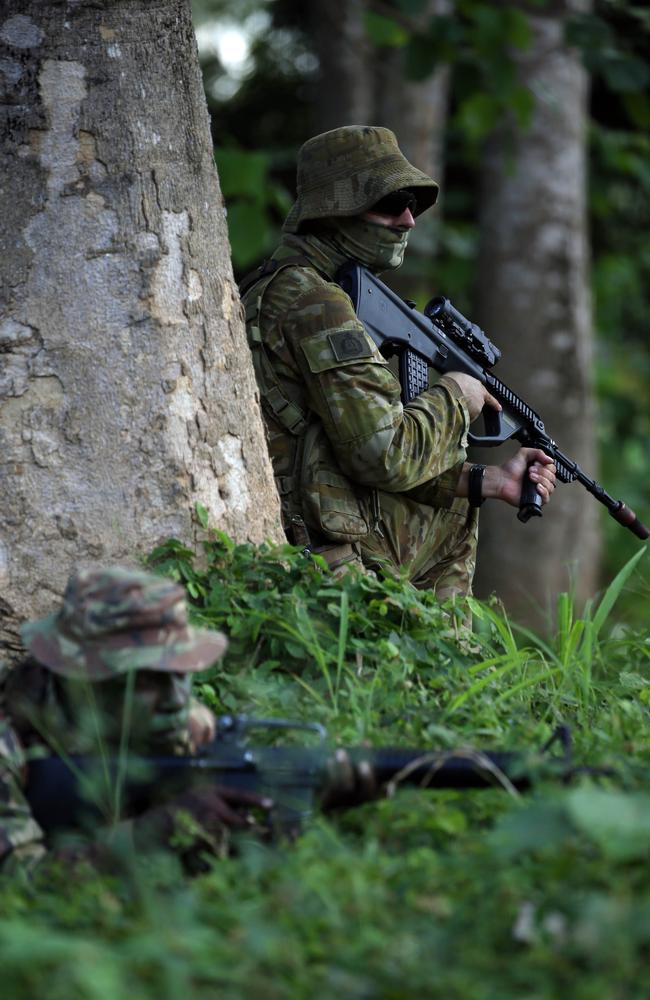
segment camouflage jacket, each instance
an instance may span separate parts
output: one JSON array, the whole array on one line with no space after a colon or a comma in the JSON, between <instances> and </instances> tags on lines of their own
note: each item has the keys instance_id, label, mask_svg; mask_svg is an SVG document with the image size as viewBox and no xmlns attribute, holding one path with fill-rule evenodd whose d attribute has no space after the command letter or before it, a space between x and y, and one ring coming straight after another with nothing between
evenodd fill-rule
<instances>
[{"instance_id":1,"label":"camouflage jacket","mask_svg":"<svg viewBox=\"0 0 650 1000\"><path fill-rule=\"evenodd\" d=\"M43 831L35 820L24 792L30 757L57 754L96 754L96 742L92 734L72 722L62 694L62 684L66 681L30 658L12 668L0 664L0 873L33 868L45 855L47 846ZM176 752L185 754L191 751L189 739L179 741ZM200 704L192 698L190 712L200 710ZM25 705L34 706L29 719L25 718Z\"/></svg>"},{"instance_id":2,"label":"camouflage jacket","mask_svg":"<svg viewBox=\"0 0 650 1000\"><path fill-rule=\"evenodd\" d=\"M286 524L294 514L302 515L310 530L336 541L354 541L371 531L378 515L378 491L407 494L410 498L434 507L450 507L465 456L469 416L455 381L445 377L406 406L401 403L399 382L354 313L350 299L333 279L344 260L316 235L286 235L271 259L279 262L275 273L244 290L247 327L268 435L268 442Z\"/></svg>"},{"instance_id":3,"label":"camouflage jacket","mask_svg":"<svg viewBox=\"0 0 650 1000\"><path fill-rule=\"evenodd\" d=\"M33 816L23 790L26 778L26 749L13 723L5 694L5 685L7 668L0 665L0 872L7 873L17 865L27 867L37 863L45 853L43 833Z\"/></svg>"}]
</instances>

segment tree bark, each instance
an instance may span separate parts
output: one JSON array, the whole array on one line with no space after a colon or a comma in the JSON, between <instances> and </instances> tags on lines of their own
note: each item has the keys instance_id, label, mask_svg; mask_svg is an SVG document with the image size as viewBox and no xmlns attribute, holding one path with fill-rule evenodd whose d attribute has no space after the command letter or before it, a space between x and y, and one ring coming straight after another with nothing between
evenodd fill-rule
<instances>
[{"instance_id":1,"label":"tree bark","mask_svg":"<svg viewBox=\"0 0 650 1000\"><path fill-rule=\"evenodd\" d=\"M570 0L531 17L534 38L529 49L518 56L522 83L534 93L536 103L530 128L498 132L489 140L482 162L481 242L478 278L478 322L504 351L497 374L539 412L562 449L592 475L596 475L595 408L592 387L592 332L586 204L586 126L588 81L577 54L565 46L563 21L568 12L586 4ZM573 583L579 601L596 588L599 553L598 506L579 486L560 485L543 517L524 526L515 520L515 512L501 504L487 504L482 511L476 591L481 596L495 590L516 618L538 626L555 595ZM495 461L494 451L486 459Z\"/></svg>"},{"instance_id":2,"label":"tree bark","mask_svg":"<svg viewBox=\"0 0 650 1000\"><path fill-rule=\"evenodd\" d=\"M171 535L195 544L194 506L198 501L208 509L211 523L240 540L281 539L279 509L266 449L253 373L231 268L223 205L216 176L188 0L4 0L0 22L1 145L0 350L0 649L15 646L17 622L50 609L73 567L112 562L134 563L155 544Z\"/></svg>"}]
</instances>

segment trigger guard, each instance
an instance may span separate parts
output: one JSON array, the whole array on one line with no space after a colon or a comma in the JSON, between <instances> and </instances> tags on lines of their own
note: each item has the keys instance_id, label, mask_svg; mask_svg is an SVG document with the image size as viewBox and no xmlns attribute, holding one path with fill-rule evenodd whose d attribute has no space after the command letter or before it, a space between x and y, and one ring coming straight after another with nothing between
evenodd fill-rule
<instances>
[{"instance_id":1,"label":"trigger guard","mask_svg":"<svg viewBox=\"0 0 650 1000\"><path fill-rule=\"evenodd\" d=\"M481 412L475 423L482 418L484 430L484 436L474 434L471 430L468 434L468 443L472 446L486 447L495 446L502 444L504 440L501 416L501 411L496 410L491 407L485 406Z\"/></svg>"}]
</instances>

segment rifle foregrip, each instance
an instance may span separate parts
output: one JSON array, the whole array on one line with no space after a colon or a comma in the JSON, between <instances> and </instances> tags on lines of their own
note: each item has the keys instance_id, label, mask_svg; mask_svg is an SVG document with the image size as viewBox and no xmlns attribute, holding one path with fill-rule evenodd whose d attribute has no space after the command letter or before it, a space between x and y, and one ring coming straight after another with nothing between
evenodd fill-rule
<instances>
[{"instance_id":1,"label":"rifle foregrip","mask_svg":"<svg viewBox=\"0 0 650 1000\"><path fill-rule=\"evenodd\" d=\"M620 501L620 505L616 508L610 510L611 516L618 522L629 529L638 537L643 540L650 537L650 531L639 519L633 510L627 506L624 502Z\"/></svg>"},{"instance_id":2,"label":"rifle foregrip","mask_svg":"<svg viewBox=\"0 0 650 1000\"><path fill-rule=\"evenodd\" d=\"M532 517L542 517L542 499L530 477L526 473L520 498L519 511L517 515L519 520L525 523Z\"/></svg>"}]
</instances>

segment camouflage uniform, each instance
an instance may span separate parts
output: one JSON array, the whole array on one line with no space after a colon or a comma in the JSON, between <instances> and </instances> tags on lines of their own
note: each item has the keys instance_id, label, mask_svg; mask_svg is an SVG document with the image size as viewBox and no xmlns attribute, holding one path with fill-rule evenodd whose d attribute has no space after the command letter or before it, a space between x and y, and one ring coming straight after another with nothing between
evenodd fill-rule
<instances>
[{"instance_id":1,"label":"camouflage uniform","mask_svg":"<svg viewBox=\"0 0 650 1000\"><path fill-rule=\"evenodd\" d=\"M146 573L118 569L82 572L69 580L60 611L46 618L28 623L22 629L23 641L32 658L0 674L0 868L3 872L37 863L46 851L43 832L33 818L23 791L29 758L40 751L49 754L97 754L102 740L116 750L120 743L127 675L133 675L129 747L144 751L188 754L191 750L190 727L192 713L204 713L206 709L190 699L190 673L207 668L221 656L227 643L223 634L189 627L183 587Z\"/></svg>"},{"instance_id":2,"label":"camouflage uniform","mask_svg":"<svg viewBox=\"0 0 650 1000\"><path fill-rule=\"evenodd\" d=\"M285 526L292 540L298 542L303 521L310 538L334 566L357 559L367 566L405 572L416 586L432 588L442 597L469 592L474 569L478 514L454 494L466 454L469 414L456 382L446 377L405 406L401 404L399 382L355 315L351 301L334 280L339 267L352 256L376 271L399 266L406 243L406 235L358 218L389 192L408 187L417 199L416 215L434 203L438 185L407 162L399 150L393 133L381 128L345 127L311 139L299 152L298 198L285 223L283 240L268 263L243 283L243 303Z\"/></svg>"}]
</instances>

